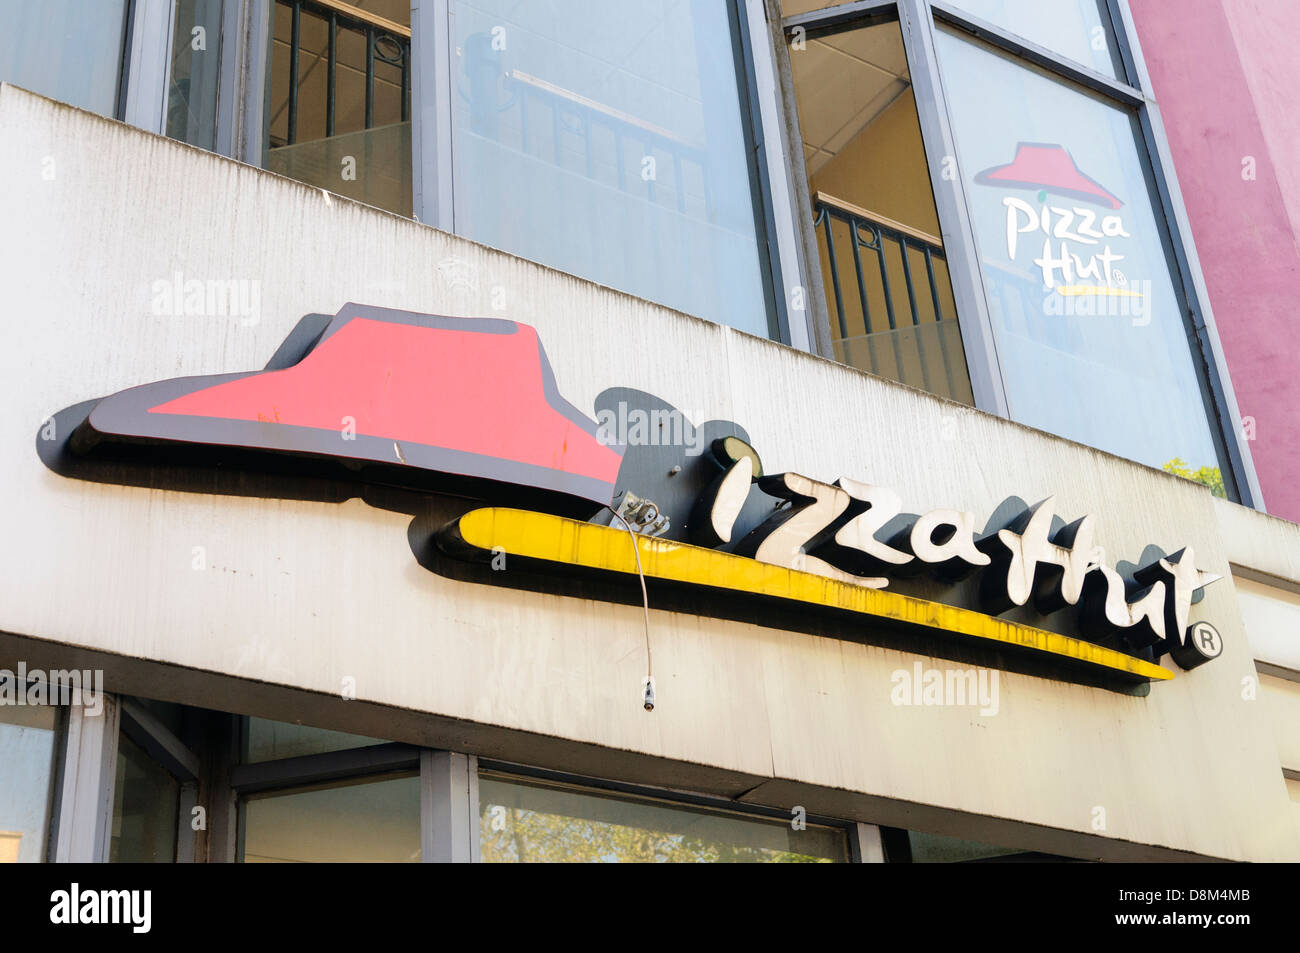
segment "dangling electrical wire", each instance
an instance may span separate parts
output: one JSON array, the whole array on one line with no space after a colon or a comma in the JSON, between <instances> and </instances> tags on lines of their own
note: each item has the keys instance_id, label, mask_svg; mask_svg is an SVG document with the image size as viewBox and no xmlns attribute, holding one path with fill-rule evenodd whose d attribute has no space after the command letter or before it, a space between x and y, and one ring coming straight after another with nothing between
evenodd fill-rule
<instances>
[{"instance_id":1,"label":"dangling electrical wire","mask_svg":"<svg viewBox=\"0 0 1300 953\"><path fill-rule=\"evenodd\" d=\"M640 558L637 535L625 518L610 505L606 504L611 513L625 528L631 537L643 599L644 628L647 668L646 681L643 694L643 705L648 712L654 709L655 701L651 653L647 588Z\"/></svg>"}]
</instances>

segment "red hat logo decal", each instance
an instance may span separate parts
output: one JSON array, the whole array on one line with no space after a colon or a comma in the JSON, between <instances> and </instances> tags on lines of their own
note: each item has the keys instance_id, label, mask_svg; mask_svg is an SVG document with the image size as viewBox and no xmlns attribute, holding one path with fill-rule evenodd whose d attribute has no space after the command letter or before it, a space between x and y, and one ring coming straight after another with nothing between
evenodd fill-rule
<instances>
[{"instance_id":1,"label":"red hat logo decal","mask_svg":"<svg viewBox=\"0 0 1300 953\"><path fill-rule=\"evenodd\" d=\"M1068 151L1060 144L1022 143L1018 144L1014 159L1009 163L985 169L975 176L975 183L1035 190L1091 202L1118 210L1123 203L1099 183L1082 172Z\"/></svg>"},{"instance_id":2,"label":"red hat logo decal","mask_svg":"<svg viewBox=\"0 0 1300 953\"><path fill-rule=\"evenodd\" d=\"M508 320L451 318L348 304L333 317L296 363L252 372L165 380L124 390L94 403L71 440L74 453L103 443L265 451L308 458L337 458L355 472L368 466L387 485L425 487L428 473L494 481L606 504L612 496L624 448L599 441L595 423L560 396L547 358L534 328Z\"/></svg>"}]
</instances>

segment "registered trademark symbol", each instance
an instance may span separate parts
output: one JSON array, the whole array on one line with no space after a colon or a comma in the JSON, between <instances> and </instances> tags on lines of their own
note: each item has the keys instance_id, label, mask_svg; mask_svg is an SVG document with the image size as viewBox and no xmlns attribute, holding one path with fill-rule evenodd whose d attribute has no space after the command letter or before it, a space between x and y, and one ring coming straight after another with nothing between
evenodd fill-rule
<instances>
[{"instance_id":1,"label":"registered trademark symbol","mask_svg":"<svg viewBox=\"0 0 1300 953\"><path fill-rule=\"evenodd\" d=\"M1183 669L1191 669L1214 659L1222 653L1224 646L1222 636L1214 626L1202 620L1193 624L1187 628L1182 645L1175 644L1170 647L1170 654Z\"/></svg>"},{"instance_id":2,"label":"registered trademark symbol","mask_svg":"<svg viewBox=\"0 0 1300 953\"><path fill-rule=\"evenodd\" d=\"M1191 626L1187 636L1189 642L1193 643L1200 652L1208 658L1216 658L1223 652L1223 643L1221 635L1214 626L1207 622L1201 621Z\"/></svg>"}]
</instances>

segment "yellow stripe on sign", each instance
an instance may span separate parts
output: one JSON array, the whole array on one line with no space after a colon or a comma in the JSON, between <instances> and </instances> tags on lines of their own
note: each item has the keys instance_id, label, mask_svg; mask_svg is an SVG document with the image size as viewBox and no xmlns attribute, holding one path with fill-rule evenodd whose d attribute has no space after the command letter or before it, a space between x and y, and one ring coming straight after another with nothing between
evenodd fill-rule
<instances>
[{"instance_id":1,"label":"yellow stripe on sign","mask_svg":"<svg viewBox=\"0 0 1300 953\"><path fill-rule=\"evenodd\" d=\"M1077 296L1088 295L1143 298L1141 293L1125 289L1111 288L1106 286L1084 285L1057 286L1058 293L1064 296Z\"/></svg>"},{"instance_id":2,"label":"yellow stripe on sign","mask_svg":"<svg viewBox=\"0 0 1300 953\"><path fill-rule=\"evenodd\" d=\"M932 602L884 590L868 588L680 542L637 535L636 540L645 577L851 612L865 617L942 631L952 636L980 639L1033 650L1150 680L1172 679L1171 671L1141 659L1085 641L965 609ZM598 525L537 512L504 508L483 508L461 516L455 525L463 542L486 553L498 548L511 555L574 567L636 575L637 566L629 535L624 529Z\"/></svg>"}]
</instances>

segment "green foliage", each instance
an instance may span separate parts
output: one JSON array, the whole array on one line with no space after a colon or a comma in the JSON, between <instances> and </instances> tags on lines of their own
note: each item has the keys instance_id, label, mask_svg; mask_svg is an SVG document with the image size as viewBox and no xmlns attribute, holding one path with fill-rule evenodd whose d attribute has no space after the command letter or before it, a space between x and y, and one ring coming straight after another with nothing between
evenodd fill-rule
<instances>
[{"instance_id":1,"label":"green foliage","mask_svg":"<svg viewBox=\"0 0 1300 953\"><path fill-rule=\"evenodd\" d=\"M485 816L481 828L482 859L486 862L695 862L743 862L816 863L824 860L794 852L722 843L708 839L538 812L508 807L501 830L494 830L490 818Z\"/></svg>"},{"instance_id":2,"label":"green foliage","mask_svg":"<svg viewBox=\"0 0 1300 953\"><path fill-rule=\"evenodd\" d=\"M1180 477L1209 486L1214 496L1226 498L1223 477L1219 467L1203 466L1193 470L1189 463L1176 456L1162 466L1165 471Z\"/></svg>"}]
</instances>

